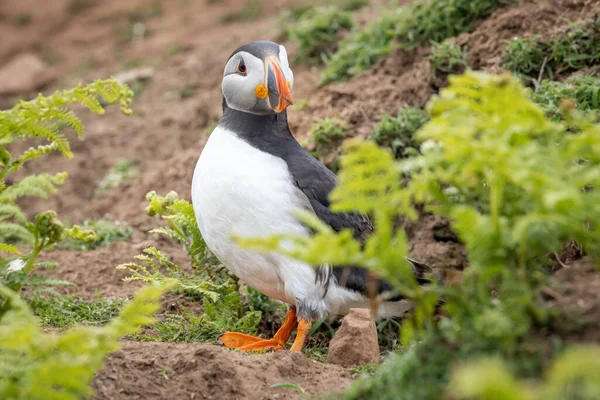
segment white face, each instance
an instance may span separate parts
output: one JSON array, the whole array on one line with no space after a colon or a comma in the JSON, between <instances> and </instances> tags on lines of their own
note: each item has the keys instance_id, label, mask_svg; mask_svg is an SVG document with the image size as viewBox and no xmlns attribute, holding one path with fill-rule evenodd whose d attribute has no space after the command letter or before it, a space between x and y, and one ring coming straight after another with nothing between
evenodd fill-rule
<instances>
[{"instance_id":1,"label":"white face","mask_svg":"<svg viewBox=\"0 0 600 400\"><path fill-rule=\"evenodd\" d=\"M263 115L281 112L291 104L291 90L293 86L294 77L289 65L287 53L284 47L279 45L279 55L271 55L263 60L245 51L241 51L232 56L225 67L222 85L222 92L229 107L240 111Z\"/></svg>"}]
</instances>

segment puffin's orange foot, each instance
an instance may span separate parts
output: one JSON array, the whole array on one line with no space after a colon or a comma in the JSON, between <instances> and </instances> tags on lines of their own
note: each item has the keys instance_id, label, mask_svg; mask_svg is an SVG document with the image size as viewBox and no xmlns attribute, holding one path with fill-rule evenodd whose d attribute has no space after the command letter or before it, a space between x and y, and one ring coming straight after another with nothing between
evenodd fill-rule
<instances>
[{"instance_id":1,"label":"puffin's orange foot","mask_svg":"<svg viewBox=\"0 0 600 400\"><path fill-rule=\"evenodd\" d=\"M277 339L265 339L245 334L234 332L226 332L219 338L227 348L237 349L243 351L279 350L283 349L284 344L280 343Z\"/></svg>"},{"instance_id":2,"label":"puffin's orange foot","mask_svg":"<svg viewBox=\"0 0 600 400\"><path fill-rule=\"evenodd\" d=\"M291 334L298 324L296 317L296 310L293 306L288 312L283 325L277 332L272 339L264 339L245 334L233 332L226 332L219 338L227 348L231 348L238 349L242 351L280 350L283 350Z\"/></svg>"},{"instance_id":3,"label":"puffin's orange foot","mask_svg":"<svg viewBox=\"0 0 600 400\"><path fill-rule=\"evenodd\" d=\"M234 332L226 332L218 339L228 348L232 348L237 349L244 346L262 341L264 339L257 337L245 334Z\"/></svg>"}]
</instances>

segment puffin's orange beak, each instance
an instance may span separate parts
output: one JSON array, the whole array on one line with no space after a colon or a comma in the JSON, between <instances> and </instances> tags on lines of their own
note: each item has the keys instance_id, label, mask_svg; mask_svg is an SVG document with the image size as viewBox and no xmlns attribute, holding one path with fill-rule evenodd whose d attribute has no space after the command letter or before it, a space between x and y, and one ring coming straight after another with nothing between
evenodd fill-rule
<instances>
[{"instance_id":1,"label":"puffin's orange beak","mask_svg":"<svg viewBox=\"0 0 600 400\"><path fill-rule=\"evenodd\" d=\"M291 105L293 104L289 81L287 81L282 71L281 65L276 56L269 56L265 59L266 81L266 86L268 90L269 101L273 110L277 113L281 112Z\"/></svg>"}]
</instances>

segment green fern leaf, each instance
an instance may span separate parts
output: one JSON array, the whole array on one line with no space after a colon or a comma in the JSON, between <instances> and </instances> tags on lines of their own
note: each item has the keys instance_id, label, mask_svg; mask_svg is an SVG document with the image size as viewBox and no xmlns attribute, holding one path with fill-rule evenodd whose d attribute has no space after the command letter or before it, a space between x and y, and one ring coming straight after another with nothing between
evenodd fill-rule
<instances>
[{"instance_id":1,"label":"green fern leaf","mask_svg":"<svg viewBox=\"0 0 600 400\"><path fill-rule=\"evenodd\" d=\"M21 253L15 246L10 244L0 243L0 252L10 253L11 254L20 255Z\"/></svg>"},{"instance_id":2,"label":"green fern leaf","mask_svg":"<svg viewBox=\"0 0 600 400\"><path fill-rule=\"evenodd\" d=\"M54 176L46 173L36 175L31 175L26 177L19 182L7 187L4 191L0 192L0 201L12 201L25 196L36 196L44 199L48 199L48 194L56 192L56 185L61 185L65 182L67 175L66 173L59 173Z\"/></svg>"},{"instance_id":3,"label":"green fern leaf","mask_svg":"<svg viewBox=\"0 0 600 400\"><path fill-rule=\"evenodd\" d=\"M65 107L61 107L54 115L53 113L53 118L64 122L70 127L74 129L80 138L83 133L83 128L84 130L83 124L79 118L70 110Z\"/></svg>"},{"instance_id":4,"label":"green fern leaf","mask_svg":"<svg viewBox=\"0 0 600 400\"><path fill-rule=\"evenodd\" d=\"M14 204L6 203L0 203L0 217L1 219L14 217L19 221L23 223L27 220L25 215L19 207Z\"/></svg>"},{"instance_id":5,"label":"green fern leaf","mask_svg":"<svg viewBox=\"0 0 600 400\"><path fill-rule=\"evenodd\" d=\"M35 238L31 232L20 224L12 223L4 221L0 224L0 237L3 241L10 237L13 240L18 240L25 243L33 243Z\"/></svg>"}]
</instances>

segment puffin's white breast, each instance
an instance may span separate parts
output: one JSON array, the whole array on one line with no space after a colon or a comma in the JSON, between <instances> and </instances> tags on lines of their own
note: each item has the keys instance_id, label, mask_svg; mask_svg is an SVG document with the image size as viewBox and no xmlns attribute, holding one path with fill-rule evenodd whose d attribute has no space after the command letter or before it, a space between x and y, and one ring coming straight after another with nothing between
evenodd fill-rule
<instances>
[{"instance_id":1,"label":"puffin's white breast","mask_svg":"<svg viewBox=\"0 0 600 400\"><path fill-rule=\"evenodd\" d=\"M240 248L231 239L231 234L249 237L259 237L279 233L307 234L306 229L292 216L291 211L300 206L290 174L285 161L251 146L228 130L218 127L213 132L203 150L195 168L192 187L192 201L201 232L209 248L231 272L256 289L270 296L293 304L297 289L285 278L290 272L295 275L293 281L310 283L311 278L314 286L314 270L305 264L292 260L283 261L283 257L275 254L266 255ZM288 271L281 271L282 264L286 264Z\"/></svg>"}]
</instances>

